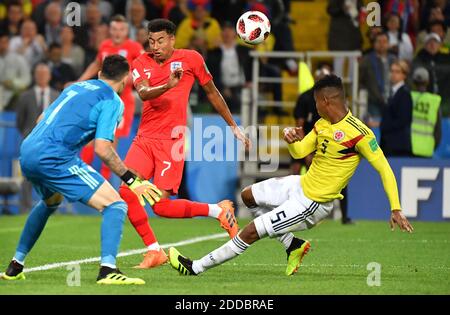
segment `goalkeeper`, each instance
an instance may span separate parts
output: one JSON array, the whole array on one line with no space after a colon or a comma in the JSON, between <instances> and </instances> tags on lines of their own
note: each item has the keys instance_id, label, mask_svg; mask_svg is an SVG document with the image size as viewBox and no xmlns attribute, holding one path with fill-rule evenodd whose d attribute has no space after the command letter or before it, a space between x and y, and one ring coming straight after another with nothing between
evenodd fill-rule
<instances>
[{"instance_id":1,"label":"goalkeeper","mask_svg":"<svg viewBox=\"0 0 450 315\"><path fill-rule=\"evenodd\" d=\"M105 58L99 76L99 80L93 80L78 82L66 88L41 116L38 124L24 141L20 150L20 162L23 173L31 183L42 199L33 208L27 220L14 256L2 278L9 280L25 280L23 269L25 258L39 237L50 215L55 212L65 197L70 202L80 201L102 213L101 236L101 264L97 284L144 284L143 280L124 276L116 266L116 257L122 235L123 224L128 207L108 181L78 157L81 148L91 140L95 140L95 152L130 188L139 198L140 202L144 204L144 198L151 204L158 200L161 192L149 182L141 180L128 170L113 148L114 132L122 118L124 106L118 95L125 87L129 72L129 66L126 59L119 55L112 55Z\"/></svg>"}]
</instances>

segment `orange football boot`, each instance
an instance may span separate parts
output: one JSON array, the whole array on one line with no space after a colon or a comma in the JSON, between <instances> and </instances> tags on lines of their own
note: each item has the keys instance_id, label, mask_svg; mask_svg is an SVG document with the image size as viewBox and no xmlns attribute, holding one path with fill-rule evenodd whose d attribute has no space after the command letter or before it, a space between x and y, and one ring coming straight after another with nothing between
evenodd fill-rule
<instances>
[{"instance_id":1,"label":"orange football boot","mask_svg":"<svg viewBox=\"0 0 450 315\"><path fill-rule=\"evenodd\" d=\"M217 219L220 223L222 228L226 230L231 238L235 237L239 231L239 227L236 218L234 214L234 210L233 203L229 200L224 200L220 202L219 201L218 205L222 210Z\"/></svg>"},{"instance_id":2,"label":"orange football boot","mask_svg":"<svg viewBox=\"0 0 450 315\"><path fill-rule=\"evenodd\" d=\"M149 250L147 253L143 254L144 258L144 259L139 265L134 267L134 268L143 269L148 269L152 268L157 267L166 263L168 260L167 256L164 250L162 248L158 251L159 250Z\"/></svg>"}]
</instances>

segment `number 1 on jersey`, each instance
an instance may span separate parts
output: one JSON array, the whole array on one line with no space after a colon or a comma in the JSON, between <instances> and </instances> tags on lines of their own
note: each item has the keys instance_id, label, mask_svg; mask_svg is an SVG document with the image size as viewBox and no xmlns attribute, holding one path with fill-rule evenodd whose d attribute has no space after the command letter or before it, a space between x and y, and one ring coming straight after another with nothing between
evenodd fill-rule
<instances>
[{"instance_id":1,"label":"number 1 on jersey","mask_svg":"<svg viewBox=\"0 0 450 315\"><path fill-rule=\"evenodd\" d=\"M66 103L72 98L76 95L78 94L78 92L71 90L69 91L68 91L66 96L58 105L53 111L50 115L46 121L46 124L49 125L54 119L57 114Z\"/></svg>"}]
</instances>

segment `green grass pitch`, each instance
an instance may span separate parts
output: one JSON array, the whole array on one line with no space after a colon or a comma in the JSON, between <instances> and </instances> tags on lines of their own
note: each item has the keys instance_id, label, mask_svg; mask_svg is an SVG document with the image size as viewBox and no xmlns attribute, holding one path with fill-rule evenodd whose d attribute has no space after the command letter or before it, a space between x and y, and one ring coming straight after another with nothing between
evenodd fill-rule
<instances>
[{"instance_id":1,"label":"green grass pitch","mask_svg":"<svg viewBox=\"0 0 450 315\"><path fill-rule=\"evenodd\" d=\"M66 280L71 271L64 267L28 273L26 281L12 282L0 280L0 294L179 294L196 295L201 294L236 295L267 294L273 295L284 294L292 295L303 294L450 294L450 222L437 223L413 222L416 231L411 235L397 231L391 232L387 222L358 221L354 226L344 226L329 219L310 231L297 232L296 235L311 240L313 250L306 256L298 273L290 278L284 275L286 256L284 249L277 240L267 239L257 242L241 256L197 277L182 277L168 265L150 270L138 270L131 268L141 260L140 254L119 258L118 265L126 275L144 278L147 284L143 286L100 286L95 284L99 263L80 264L81 286L68 286ZM101 218L97 216L70 216L56 215L50 219L44 232L26 261L27 269L51 263L65 262L99 256L100 223ZM209 219L162 219L152 218L151 222L161 244L171 243L222 232L217 221ZM22 216L12 217L1 216L0 221L0 269L4 270L12 256L26 217ZM192 258L200 258L225 242L227 237L177 247L182 253ZM142 248L142 242L127 221L120 251ZM381 264L380 286L369 286L366 281L371 271L366 269L370 261ZM241 226L246 223L242 219Z\"/></svg>"}]
</instances>

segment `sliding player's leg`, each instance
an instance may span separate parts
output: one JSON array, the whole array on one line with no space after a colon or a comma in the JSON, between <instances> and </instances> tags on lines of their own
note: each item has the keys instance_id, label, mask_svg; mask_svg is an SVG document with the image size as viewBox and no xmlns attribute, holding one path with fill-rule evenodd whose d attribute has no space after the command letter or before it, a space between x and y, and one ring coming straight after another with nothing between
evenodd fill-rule
<instances>
[{"instance_id":1,"label":"sliding player's leg","mask_svg":"<svg viewBox=\"0 0 450 315\"><path fill-rule=\"evenodd\" d=\"M172 266L182 274L189 275L196 275L225 262L241 254L253 243L258 240L267 236L272 237L283 235L290 232L304 230L311 228L317 223L329 215L332 209L332 203L320 204L312 201L304 196L299 183L297 183L298 188L289 195L289 199L273 210L260 216L254 220L248 225L234 238L219 248L198 260L192 261L187 258L182 256L173 247L169 251L169 259ZM286 274L292 274L297 270L302 258L309 247L305 245L300 249L296 250L300 253L301 258L297 261L298 265L293 266L293 272Z\"/></svg>"},{"instance_id":2,"label":"sliding player's leg","mask_svg":"<svg viewBox=\"0 0 450 315\"><path fill-rule=\"evenodd\" d=\"M128 217L131 223L141 238L148 250L144 255L143 261L136 267L139 268L151 268L159 266L167 262L167 256L163 249L161 248L153 231L150 225L148 216L146 210L140 203L138 198L135 193L130 190L128 186L122 184L119 189L120 195L127 204L128 206ZM147 151L145 148L145 144L141 142L140 138L136 137L131 146L124 161L128 168L141 178L145 179L149 179L153 177L154 164L151 151Z\"/></svg>"},{"instance_id":3,"label":"sliding player's leg","mask_svg":"<svg viewBox=\"0 0 450 315\"><path fill-rule=\"evenodd\" d=\"M243 189L241 193L241 197L244 203L255 218L268 212L279 206L289 198L289 192L292 188L291 186L299 182L299 176L287 176L289 177L273 178L254 184ZM289 256L291 245L304 241L297 238L291 233L287 233L277 237L277 240L282 243L285 248L289 260ZM252 191L255 191L258 201L256 201Z\"/></svg>"},{"instance_id":4,"label":"sliding player's leg","mask_svg":"<svg viewBox=\"0 0 450 315\"><path fill-rule=\"evenodd\" d=\"M182 178L184 165L184 139L178 139L176 140L151 140L146 144L151 148L154 159L155 166L154 177L154 183L163 193L161 200L153 206L154 212L160 216L170 218L190 218L198 216L211 217L218 220L223 228L227 231L231 238L235 236L239 229L234 213L233 203L228 200L224 200L216 204L209 204L191 201L184 199L178 199L174 200L170 199L170 195L177 195Z\"/></svg>"}]
</instances>

